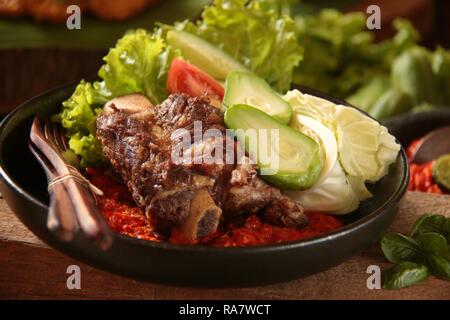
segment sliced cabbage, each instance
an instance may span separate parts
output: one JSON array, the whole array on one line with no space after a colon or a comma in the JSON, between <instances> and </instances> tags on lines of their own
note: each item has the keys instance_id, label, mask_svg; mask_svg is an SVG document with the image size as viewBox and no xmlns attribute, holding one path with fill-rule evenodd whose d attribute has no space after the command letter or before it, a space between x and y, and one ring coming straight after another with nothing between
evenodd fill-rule
<instances>
[{"instance_id":1,"label":"sliced cabbage","mask_svg":"<svg viewBox=\"0 0 450 320\"><path fill-rule=\"evenodd\" d=\"M396 161L399 152L401 148L399 144L396 141L395 137L390 134L389 133L386 127L382 126L380 134L380 147L377 153L377 161L379 166L379 170L377 174L377 178L379 179L387 174L388 174L389 166Z\"/></svg>"},{"instance_id":2,"label":"sliced cabbage","mask_svg":"<svg viewBox=\"0 0 450 320\"><path fill-rule=\"evenodd\" d=\"M325 180L319 185L305 191L285 191L286 194L294 200L299 203L307 210L316 210L338 215L350 213L358 208L361 201L372 195L370 193L366 188L363 182L359 183L363 180L349 180L346 175L339 162L337 160L334 166Z\"/></svg>"},{"instance_id":3,"label":"sliced cabbage","mask_svg":"<svg viewBox=\"0 0 450 320\"><path fill-rule=\"evenodd\" d=\"M321 146L325 156L324 166L320 175L315 185L319 185L327 178L331 171L333 169L338 158L338 150L337 143L335 137L333 133L329 128L325 126L319 121L307 116L299 115L294 115L292 122L292 126L296 129L312 138Z\"/></svg>"},{"instance_id":4,"label":"sliced cabbage","mask_svg":"<svg viewBox=\"0 0 450 320\"><path fill-rule=\"evenodd\" d=\"M347 180L353 191L356 195L358 197L359 201L363 201L372 197L373 197L373 195L367 188L365 182L361 177L351 176L346 175Z\"/></svg>"},{"instance_id":5,"label":"sliced cabbage","mask_svg":"<svg viewBox=\"0 0 450 320\"><path fill-rule=\"evenodd\" d=\"M363 180L357 177L347 177L338 160L338 147L336 139L332 131L327 127L316 120L310 117L302 115L296 115L293 120L292 125L293 127L314 139L322 146L326 156L323 170L316 184L309 190L300 192L296 191L286 191L286 194L301 204L308 210L318 210L335 214L343 214L351 212L358 208L359 202L366 199L371 196L370 192L366 188Z\"/></svg>"},{"instance_id":6,"label":"sliced cabbage","mask_svg":"<svg viewBox=\"0 0 450 320\"><path fill-rule=\"evenodd\" d=\"M366 187L366 182L376 182L388 173L389 166L396 161L400 146L386 128L374 120L353 108L335 104L330 101L302 93L296 89L285 94L284 99L289 102L295 113L291 126L315 139L322 147L326 155L325 165L320 177L316 183L311 189L303 191L287 191L286 194L303 205L308 210L318 210L335 214L344 214L352 212L358 208L360 202L373 196Z\"/></svg>"},{"instance_id":7,"label":"sliced cabbage","mask_svg":"<svg viewBox=\"0 0 450 320\"><path fill-rule=\"evenodd\" d=\"M344 169L349 175L362 177L365 180L370 180L377 176L379 168L376 156L380 144L379 139L380 125L376 122L362 114L355 109L341 106L337 106L335 117L337 124L337 136L339 151L339 155L341 163Z\"/></svg>"},{"instance_id":8,"label":"sliced cabbage","mask_svg":"<svg viewBox=\"0 0 450 320\"><path fill-rule=\"evenodd\" d=\"M374 120L353 108L339 105L337 105L335 115L337 139L338 140L339 158L343 168L348 175L362 178L364 181L375 182L382 178L387 172L390 165L396 160L400 147L396 142L394 137L388 133L387 129Z\"/></svg>"},{"instance_id":9,"label":"sliced cabbage","mask_svg":"<svg viewBox=\"0 0 450 320\"><path fill-rule=\"evenodd\" d=\"M335 111L335 106L332 102L316 97L306 94L301 93L299 90L292 90L287 93L283 98L289 103L296 114L307 116L317 120L331 129L334 130L334 124L333 115Z\"/></svg>"},{"instance_id":10,"label":"sliced cabbage","mask_svg":"<svg viewBox=\"0 0 450 320\"><path fill-rule=\"evenodd\" d=\"M319 109L322 114L330 115L331 116L335 111L335 104L332 102L328 100L322 98L307 94L303 94L307 101L308 101L314 106L318 109Z\"/></svg>"}]
</instances>

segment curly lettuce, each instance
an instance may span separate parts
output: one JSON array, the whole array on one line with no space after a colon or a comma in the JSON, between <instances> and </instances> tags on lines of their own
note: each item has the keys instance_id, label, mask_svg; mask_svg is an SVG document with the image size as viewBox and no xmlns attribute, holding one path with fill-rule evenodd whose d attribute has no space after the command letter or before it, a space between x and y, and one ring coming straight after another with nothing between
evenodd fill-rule
<instances>
[{"instance_id":1,"label":"curly lettuce","mask_svg":"<svg viewBox=\"0 0 450 320\"><path fill-rule=\"evenodd\" d=\"M96 118L97 114L102 107L111 97L111 93L106 88L103 82L96 82L92 83L81 81L70 98L63 103L61 113L54 117L54 120L60 122L66 131L69 141L69 146L81 159L80 166L94 165L103 162L103 156L100 142L95 138Z\"/></svg>"},{"instance_id":2,"label":"curly lettuce","mask_svg":"<svg viewBox=\"0 0 450 320\"><path fill-rule=\"evenodd\" d=\"M91 83L83 81L78 85L70 98L63 103L62 110L55 120L60 121L68 136L70 148L80 157L82 167L99 165L104 162L101 143L96 137L96 117L106 102L115 97L131 93L139 92L144 94L155 104L160 102L167 97L166 84L167 72L172 59L179 54L166 45L163 39L142 29L138 29L125 35L109 52L104 59L105 63L99 71L99 75L104 81Z\"/></svg>"},{"instance_id":3,"label":"curly lettuce","mask_svg":"<svg viewBox=\"0 0 450 320\"><path fill-rule=\"evenodd\" d=\"M103 79L107 88L112 92L114 96L119 96L134 93L142 93L146 95L152 103L156 104L167 98L166 82L168 69L172 60L180 54L165 44L164 39L139 28L134 32L129 33L119 40L114 48L112 48L103 60L106 62L101 68L98 75Z\"/></svg>"},{"instance_id":4,"label":"curly lettuce","mask_svg":"<svg viewBox=\"0 0 450 320\"><path fill-rule=\"evenodd\" d=\"M143 93L156 105L167 97L166 83L168 70L172 60L181 53L166 44L164 31L170 26L165 26L151 33L141 29L128 33L118 41L115 47L111 49L104 59L104 63L99 72L100 82L90 83L82 81L68 100L63 103L63 111L55 118L61 122L67 133L71 149L80 157L82 166L98 165L103 162L101 146L95 135L96 116L106 102L115 97L132 93ZM272 0L215 0L213 4L205 8L201 20L195 23L189 22L178 23L175 27L195 34L224 50L266 80L281 92L290 87L294 67L298 64L302 57L301 49L297 42L294 21L284 14L292 0L286 0L282 3Z\"/></svg>"},{"instance_id":5,"label":"curly lettuce","mask_svg":"<svg viewBox=\"0 0 450 320\"><path fill-rule=\"evenodd\" d=\"M400 19L394 20L394 27L397 31L396 35L391 39L375 44L373 34L366 29L366 16L362 13L349 13L345 14L333 9L324 9L318 15L308 16L297 16L295 20L299 44L304 47L304 58L296 69L294 75L294 83L309 86L341 98L347 97L379 75L389 74L390 66L392 62L398 55L416 44L419 37L418 33L408 21Z\"/></svg>"},{"instance_id":6,"label":"curly lettuce","mask_svg":"<svg viewBox=\"0 0 450 320\"><path fill-rule=\"evenodd\" d=\"M438 90L442 93L443 97L443 103L448 106L450 106L450 50L446 50L440 47L434 52L432 59L432 63L433 71L436 76L437 81L438 85Z\"/></svg>"},{"instance_id":7,"label":"curly lettuce","mask_svg":"<svg viewBox=\"0 0 450 320\"><path fill-rule=\"evenodd\" d=\"M212 43L264 79L278 91L283 92L290 88L294 68L298 65L302 58L302 49L298 43L295 31L295 23L290 17L282 13L282 7L273 1L267 0L256 0L252 1L240 0L215 0L213 5L206 7L202 15L202 19L196 22L185 21L174 25L176 29L192 33Z\"/></svg>"},{"instance_id":8,"label":"curly lettuce","mask_svg":"<svg viewBox=\"0 0 450 320\"><path fill-rule=\"evenodd\" d=\"M102 107L111 97L111 93L106 89L103 82L88 83L83 80L76 88L73 94L67 101L63 102L62 110L59 116L63 126L66 130L68 134L83 133L81 134L95 133L95 122L97 109Z\"/></svg>"}]
</instances>

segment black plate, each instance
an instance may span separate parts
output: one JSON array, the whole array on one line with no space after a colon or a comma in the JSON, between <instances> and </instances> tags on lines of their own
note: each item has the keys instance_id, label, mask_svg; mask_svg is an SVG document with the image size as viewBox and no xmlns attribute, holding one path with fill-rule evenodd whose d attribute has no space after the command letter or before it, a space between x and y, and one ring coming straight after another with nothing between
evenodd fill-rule
<instances>
[{"instance_id":1,"label":"black plate","mask_svg":"<svg viewBox=\"0 0 450 320\"><path fill-rule=\"evenodd\" d=\"M420 138L435 129L450 125L450 109L442 109L418 113L405 114L385 120L383 123L389 130L401 143L404 148L407 148L412 141Z\"/></svg>"},{"instance_id":2,"label":"black plate","mask_svg":"<svg viewBox=\"0 0 450 320\"><path fill-rule=\"evenodd\" d=\"M37 236L56 249L76 259L105 270L139 279L166 284L191 286L230 287L259 285L290 280L322 271L335 265L376 241L392 221L399 201L406 191L409 173L407 160L403 149L395 163L391 166L390 174L371 187L374 197L363 202L357 211L345 217L345 226L333 233L297 242L244 248L219 248L200 246L183 246L166 243L154 243L115 234L114 245L106 252L102 252L93 245L81 234L71 243L64 243L55 238L46 228L47 205L46 184L44 173L27 149L29 131L33 115L48 116L57 112L62 102L69 97L74 90L74 86L67 86L46 93L27 102L12 113L0 125L0 189L8 204L23 223ZM303 92L317 95L341 104L345 103L306 88L302 88Z\"/></svg>"}]
</instances>

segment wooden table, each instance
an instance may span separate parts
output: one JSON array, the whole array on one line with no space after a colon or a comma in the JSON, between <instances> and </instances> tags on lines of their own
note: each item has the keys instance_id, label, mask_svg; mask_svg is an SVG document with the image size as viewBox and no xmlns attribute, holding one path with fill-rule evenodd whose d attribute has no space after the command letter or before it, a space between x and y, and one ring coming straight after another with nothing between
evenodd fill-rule
<instances>
[{"instance_id":1,"label":"wooden table","mask_svg":"<svg viewBox=\"0 0 450 320\"><path fill-rule=\"evenodd\" d=\"M0 298L49 299L254 299L450 299L450 282L431 277L423 283L404 289L395 291L368 289L366 284L369 274L365 273L369 265L377 265L384 269L390 266L377 244L335 267L325 272L294 281L269 286L239 289L200 289L171 287L141 282L104 272L74 260L50 248L31 233L18 221L3 199L0 199ZM407 233L420 215L427 213L450 215L450 196L434 195L410 192L401 203L399 212L390 229L392 231ZM68 266L76 264L81 267L81 290L68 290L66 284L67 277L66 270Z\"/></svg>"}]
</instances>

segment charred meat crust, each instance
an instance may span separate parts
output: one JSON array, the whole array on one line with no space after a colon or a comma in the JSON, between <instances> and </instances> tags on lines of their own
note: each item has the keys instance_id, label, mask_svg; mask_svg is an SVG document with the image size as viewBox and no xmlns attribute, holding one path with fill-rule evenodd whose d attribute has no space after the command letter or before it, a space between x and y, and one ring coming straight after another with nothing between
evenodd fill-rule
<instances>
[{"instance_id":1,"label":"charred meat crust","mask_svg":"<svg viewBox=\"0 0 450 320\"><path fill-rule=\"evenodd\" d=\"M113 100L97 118L97 135L103 146L104 155L126 183L131 192L136 203L156 226L163 230L183 225L188 220L192 210L191 203L199 190L206 190L214 203L224 215L234 215L266 209L266 217L272 223L283 226L300 227L308 222L302 208L275 188L267 184L257 176L256 166L245 161L237 165L234 158L231 165L224 157L222 163L174 163L171 156L174 149L179 147L180 140L177 136L178 129L183 129L193 135L195 122L200 122L202 133L209 129L219 130L222 134L223 157L229 155L227 149L240 147L233 139L225 134L225 127L221 111L210 105L205 99L189 97L183 94L173 94L160 105L154 106L142 100L143 96L130 95ZM212 214L205 213L204 217L198 221L196 238L214 232L220 218L216 211ZM194 144L194 148L213 148L217 141L207 140L198 145Z\"/></svg>"}]
</instances>

